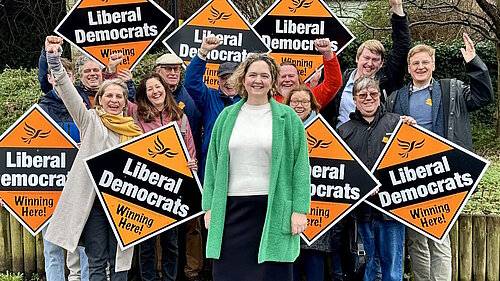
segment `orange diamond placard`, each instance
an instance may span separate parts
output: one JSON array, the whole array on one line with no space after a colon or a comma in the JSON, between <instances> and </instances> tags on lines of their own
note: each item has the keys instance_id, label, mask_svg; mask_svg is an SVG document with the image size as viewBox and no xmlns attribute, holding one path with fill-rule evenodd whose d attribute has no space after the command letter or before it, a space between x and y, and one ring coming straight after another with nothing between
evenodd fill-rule
<instances>
[{"instance_id":1,"label":"orange diamond placard","mask_svg":"<svg viewBox=\"0 0 500 281\"><path fill-rule=\"evenodd\" d=\"M328 124L320 114L305 127L307 137L310 163L311 187L311 205L309 214L307 215L308 223L306 230L301 236L309 246L313 243L364 200L380 185L377 180L332 128Z\"/></svg>"},{"instance_id":2,"label":"orange diamond placard","mask_svg":"<svg viewBox=\"0 0 500 281\"><path fill-rule=\"evenodd\" d=\"M417 125L413 126L406 125L400 121L377 161L372 171L382 185L377 195L369 198L366 202L372 206L433 240L441 243L450 230L490 163L481 157L436 134Z\"/></svg>"},{"instance_id":3,"label":"orange diamond placard","mask_svg":"<svg viewBox=\"0 0 500 281\"><path fill-rule=\"evenodd\" d=\"M77 145L38 105L34 105L0 136L0 195L6 209L35 237L49 221L56 206L65 183L66 178L78 151Z\"/></svg>"},{"instance_id":4,"label":"orange diamond placard","mask_svg":"<svg viewBox=\"0 0 500 281\"><path fill-rule=\"evenodd\" d=\"M322 0L277 0L261 17L257 19L253 26L263 39L266 45L272 49L271 54L278 63L287 62L291 62L297 66L299 74L306 83L314 74L316 69L323 69L323 56L314 48L314 39L327 38L332 42L332 49L338 54L351 42L355 39L354 35L348 29L336 16Z\"/></svg>"},{"instance_id":5,"label":"orange diamond placard","mask_svg":"<svg viewBox=\"0 0 500 281\"><path fill-rule=\"evenodd\" d=\"M124 58L118 69L125 68L132 70L147 52L166 30L173 21L171 16L152 0L79 0L54 31L81 51L103 65L108 65L110 55L116 52L123 52Z\"/></svg>"},{"instance_id":6,"label":"orange diamond placard","mask_svg":"<svg viewBox=\"0 0 500 281\"><path fill-rule=\"evenodd\" d=\"M170 124L92 156L85 159L86 168L93 182L98 197L104 209L121 248L126 249L160 233L203 214L201 207L201 185L196 174L186 166L189 156L176 122Z\"/></svg>"},{"instance_id":7,"label":"orange diamond placard","mask_svg":"<svg viewBox=\"0 0 500 281\"><path fill-rule=\"evenodd\" d=\"M236 7L230 0L211 0L205 4L178 28L163 41L166 47L181 58L186 66L190 63L191 59L196 55L204 37L211 35L218 37L222 44L208 54L205 74L203 79L207 87L218 88L217 73L219 65L225 62L234 62L240 64L250 52L263 52L268 53L270 50L265 44L250 24Z\"/></svg>"}]
</instances>

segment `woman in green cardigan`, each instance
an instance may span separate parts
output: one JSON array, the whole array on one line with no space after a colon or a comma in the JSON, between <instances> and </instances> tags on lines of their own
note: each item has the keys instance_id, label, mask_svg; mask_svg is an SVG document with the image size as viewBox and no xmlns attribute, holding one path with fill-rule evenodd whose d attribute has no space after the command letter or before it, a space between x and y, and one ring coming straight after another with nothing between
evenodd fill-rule
<instances>
[{"instance_id":1,"label":"woman in green cardigan","mask_svg":"<svg viewBox=\"0 0 500 281\"><path fill-rule=\"evenodd\" d=\"M279 67L272 57L265 54L250 54L231 77L232 83L243 98L240 102L223 110L214 125L207 158L202 204L203 209L207 211L205 215L205 225L208 229L207 250L207 258L214 258L213 267L213 281L255 280L292 281L292 264L300 251L299 234L305 230L307 223L306 215L309 211L310 199L310 184L308 150L302 121L290 107L278 103L272 97L277 90Z\"/></svg>"}]
</instances>

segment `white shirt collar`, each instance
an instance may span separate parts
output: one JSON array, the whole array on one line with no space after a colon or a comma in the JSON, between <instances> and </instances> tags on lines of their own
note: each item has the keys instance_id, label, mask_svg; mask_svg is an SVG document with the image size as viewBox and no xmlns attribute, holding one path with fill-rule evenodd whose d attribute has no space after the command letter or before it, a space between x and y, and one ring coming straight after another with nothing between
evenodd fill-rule
<instances>
[{"instance_id":1,"label":"white shirt collar","mask_svg":"<svg viewBox=\"0 0 500 281\"><path fill-rule=\"evenodd\" d=\"M415 87L417 86L413 85L413 91L418 91L428 88L430 84L433 80L432 78L427 84L421 87Z\"/></svg>"}]
</instances>

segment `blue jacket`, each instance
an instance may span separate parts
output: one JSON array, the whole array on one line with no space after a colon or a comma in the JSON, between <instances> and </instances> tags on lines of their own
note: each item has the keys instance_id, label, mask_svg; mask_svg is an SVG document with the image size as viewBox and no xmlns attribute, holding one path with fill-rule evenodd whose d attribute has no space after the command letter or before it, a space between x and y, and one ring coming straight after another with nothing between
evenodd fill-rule
<instances>
[{"instance_id":1,"label":"blue jacket","mask_svg":"<svg viewBox=\"0 0 500 281\"><path fill-rule=\"evenodd\" d=\"M218 116L226 106L231 105L239 101L242 98L238 95L232 98L227 96L219 89L215 90L206 86L203 81L203 77L206 69L206 61L202 60L196 55L191 61L186 70L184 81L184 85L188 92L191 96L202 116L203 120L203 140L201 148L201 163L199 167L201 179L203 180L207 154L213 127Z\"/></svg>"},{"instance_id":2,"label":"blue jacket","mask_svg":"<svg viewBox=\"0 0 500 281\"><path fill-rule=\"evenodd\" d=\"M78 143L80 142L80 133L62 100L57 96L54 90L51 90L44 95L39 103L40 107L55 121L56 121L61 128L74 140ZM90 102L87 95L83 94L79 92L87 109L90 109Z\"/></svg>"},{"instance_id":3,"label":"blue jacket","mask_svg":"<svg viewBox=\"0 0 500 281\"><path fill-rule=\"evenodd\" d=\"M182 84L179 84L175 91L173 93L174 98L177 103L182 102L184 103L184 107L183 112L187 115L191 129L192 134L196 149L197 159L200 159L201 135L201 114L193 100L186 89Z\"/></svg>"}]
</instances>

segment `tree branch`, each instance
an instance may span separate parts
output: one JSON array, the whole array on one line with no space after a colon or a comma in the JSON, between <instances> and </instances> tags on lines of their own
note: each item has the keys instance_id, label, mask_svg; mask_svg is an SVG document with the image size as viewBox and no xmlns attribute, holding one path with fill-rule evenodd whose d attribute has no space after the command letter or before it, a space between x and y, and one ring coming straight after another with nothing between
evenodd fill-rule
<instances>
[{"instance_id":1,"label":"tree branch","mask_svg":"<svg viewBox=\"0 0 500 281\"><path fill-rule=\"evenodd\" d=\"M475 0L476 2L480 7L490 18L494 25L495 29L496 31L497 29L497 36L500 35L500 14L497 9L500 9L500 7L496 7L485 0Z\"/></svg>"},{"instance_id":2,"label":"tree branch","mask_svg":"<svg viewBox=\"0 0 500 281\"><path fill-rule=\"evenodd\" d=\"M457 21L446 21L426 20L421 20L423 21L413 22L408 26L413 27L421 25L427 25L432 24L441 26L454 25L458 25L467 26L473 29L478 32L484 37L488 40L494 41L496 42L499 40L495 37L490 35L490 32L486 29L480 25L471 23L472 22L456 20Z\"/></svg>"}]
</instances>

